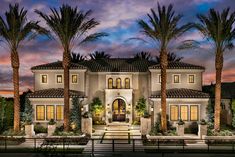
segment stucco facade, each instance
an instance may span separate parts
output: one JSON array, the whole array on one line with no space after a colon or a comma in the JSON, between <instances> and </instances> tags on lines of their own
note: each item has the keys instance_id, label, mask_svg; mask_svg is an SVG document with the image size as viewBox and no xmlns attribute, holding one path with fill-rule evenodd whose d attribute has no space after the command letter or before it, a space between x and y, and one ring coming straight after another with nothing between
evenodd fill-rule
<instances>
[{"instance_id":1,"label":"stucco facade","mask_svg":"<svg viewBox=\"0 0 235 157\"><path fill-rule=\"evenodd\" d=\"M101 101L105 108L105 110L101 117L106 123L109 123L109 119L116 121L128 119L128 123L131 123L138 118L138 117L135 111L135 106L139 98L143 97L147 99L147 111L152 114L153 123L155 123L158 115L161 111L161 105L159 96L161 83L160 82L160 70L157 64L152 62L129 59L107 59L109 60L95 61L87 61L84 63L74 64L70 70L70 91L81 100L85 110L89 111L89 105L92 101L93 98L98 97ZM202 86L202 80L204 69L203 67L193 65L184 63L179 63L175 64L170 64L167 71L167 90L171 90L178 89L173 98L167 98L167 114L170 114L170 105L198 105L198 113L197 121L201 119L206 119L206 108L209 99L206 94L201 92ZM63 78L61 83L60 81L63 76L63 70L61 61L52 63L36 66L31 69L34 74L34 89L35 91L30 97L31 102L34 106L34 111L37 112L36 105L45 105L44 120L37 120L37 116L33 117L35 122L44 122L48 121L47 114L49 114L56 119L57 109L53 109L54 115L45 109L47 105L63 105L63 92L61 95L61 89L63 89ZM72 80L72 75L77 75L77 79L74 84ZM189 90L189 95L185 94L185 89ZM60 95L58 96L58 89L60 89ZM190 117L186 123L190 123ZM45 93L46 90L48 94L48 97ZM58 79L57 75L60 75ZM184 95L182 97L182 91ZM181 113L179 115L179 120Z\"/></svg>"}]
</instances>

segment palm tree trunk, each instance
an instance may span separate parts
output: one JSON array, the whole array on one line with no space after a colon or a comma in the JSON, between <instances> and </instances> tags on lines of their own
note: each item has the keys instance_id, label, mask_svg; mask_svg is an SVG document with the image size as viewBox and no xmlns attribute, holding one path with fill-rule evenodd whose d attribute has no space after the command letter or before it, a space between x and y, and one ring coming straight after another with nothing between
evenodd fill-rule
<instances>
[{"instance_id":1,"label":"palm tree trunk","mask_svg":"<svg viewBox=\"0 0 235 157\"><path fill-rule=\"evenodd\" d=\"M215 117L214 122L214 127L215 131L219 131L220 129L220 120L221 104L221 79L223 64L223 55L221 51L217 50L216 57L215 65L216 69L216 76L215 93L215 108L214 119Z\"/></svg>"},{"instance_id":2,"label":"palm tree trunk","mask_svg":"<svg viewBox=\"0 0 235 157\"><path fill-rule=\"evenodd\" d=\"M64 76L64 129L65 131L69 131L70 126L69 123L69 116L70 112L69 105L69 97L70 99L69 92L69 76L70 60L69 51L70 50L66 49L63 54L63 60Z\"/></svg>"},{"instance_id":3,"label":"palm tree trunk","mask_svg":"<svg viewBox=\"0 0 235 157\"><path fill-rule=\"evenodd\" d=\"M19 87L19 58L18 54L16 50L12 50L11 55L11 63L13 70L13 78L14 94L14 130L15 132L19 132L20 130L20 104Z\"/></svg>"},{"instance_id":4,"label":"palm tree trunk","mask_svg":"<svg viewBox=\"0 0 235 157\"><path fill-rule=\"evenodd\" d=\"M167 54L166 50L162 50L160 53L160 58L161 74L161 107L162 111L161 116L161 128L164 133L167 129L167 125L166 108L166 96L167 98L166 91L167 75L166 71L168 63L167 58Z\"/></svg>"}]
</instances>

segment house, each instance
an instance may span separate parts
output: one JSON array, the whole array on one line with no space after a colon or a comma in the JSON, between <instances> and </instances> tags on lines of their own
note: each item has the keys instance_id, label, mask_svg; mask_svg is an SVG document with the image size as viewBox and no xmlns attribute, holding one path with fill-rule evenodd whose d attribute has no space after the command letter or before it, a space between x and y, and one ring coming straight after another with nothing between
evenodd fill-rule
<instances>
[{"instance_id":1,"label":"house","mask_svg":"<svg viewBox=\"0 0 235 157\"><path fill-rule=\"evenodd\" d=\"M232 109L232 104L234 103L235 97L235 82L223 82L221 85L221 124L232 125L232 120L233 116ZM203 86L203 91L210 94L211 102L213 104L214 104L215 94L215 84L210 84L212 85L207 85Z\"/></svg>"},{"instance_id":2,"label":"house","mask_svg":"<svg viewBox=\"0 0 235 157\"><path fill-rule=\"evenodd\" d=\"M142 59L126 58L112 58L108 59L89 60L79 63L72 63L70 70L70 101L74 97L77 97L82 103L85 111L89 110L89 105L94 97L99 97L105 107L105 112L99 116L108 123L110 118L114 122L123 122L128 118L130 123L139 118L139 116L135 110L135 106L139 98L143 97L147 99L147 107L149 112L154 115L152 120L155 122L159 113L161 112L160 93L160 65L153 62ZM167 71L167 113L169 116L169 120L175 123L180 119L184 120L188 124L202 119L206 119L206 109L209 98L209 94L202 92L202 84L204 67L181 62L170 62ZM28 96L34 108L34 122L48 122L51 118L59 121L63 121L63 69L61 61L51 63L38 65L31 68L34 75L34 92ZM72 104L70 103L70 108Z\"/></svg>"}]
</instances>

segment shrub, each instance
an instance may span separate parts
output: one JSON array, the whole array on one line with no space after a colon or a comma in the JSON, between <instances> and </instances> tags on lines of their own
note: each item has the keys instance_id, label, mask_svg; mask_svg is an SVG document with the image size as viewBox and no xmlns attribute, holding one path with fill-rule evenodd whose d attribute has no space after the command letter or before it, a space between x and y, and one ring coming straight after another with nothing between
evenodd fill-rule
<instances>
[{"instance_id":1,"label":"shrub","mask_svg":"<svg viewBox=\"0 0 235 157\"><path fill-rule=\"evenodd\" d=\"M92 113L96 115L97 116L98 116L103 112L104 108L104 107L101 101L98 97L97 97L93 99L91 105L90 103Z\"/></svg>"},{"instance_id":2,"label":"shrub","mask_svg":"<svg viewBox=\"0 0 235 157\"><path fill-rule=\"evenodd\" d=\"M55 136L78 136L82 134L80 130L74 130L69 132L65 132L64 130L64 126L58 126L57 128L56 126L55 132L52 134Z\"/></svg>"},{"instance_id":3,"label":"shrub","mask_svg":"<svg viewBox=\"0 0 235 157\"><path fill-rule=\"evenodd\" d=\"M101 120L96 120L98 121L93 121L93 125L106 125L106 122Z\"/></svg>"},{"instance_id":4,"label":"shrub","mask_svg":"<svg viewBox=\"0 0 235 157\"><path fill-rule=\"evenodd\" d=\"M25 132L24 131L16 132L12 129L10 129L5 131L1 134L4 136L24 136L25 134Z\"/></svg>"},{"instance_id":5,"label":"shrub","mask_svg":"<svg viewBox=\"0 0 235 157\"><path fill-rule=\"evenodd\" d=\"M27 98L25 98L25 101L24 106L25 106L24 110L22 114L22 119L23 123L27 125L31 125L33 120L32 121L33 114L32 116L33 112L33 108L31 104L29 99Z\"/></svg>"},{"instance_id":6,"label":"shrub","mask_svg":"<svg viewBox=\"0 0 235 157\"><path fill-rule=\"evenodd\" d=\"M51 120L48 122L48 125L55 125L56 123L57 122L53 119L49 119Z\"/></svg>"},{"instance_id":7,"label":"shrub","mask_svg":"<svg viewBox=\"0 0 235 157\"><path fill-rule=\"evenodd\" d=\"M225 129L218 132L213 129L209 130L211 131L208 131L207 135L210 136L233 136L233 132L229 131L231 130Z\"/></svg>"},{"instance_id":8,"label":"shrub","mask_svg":"<svg viewBox=\"0 0 235 157\"><path fill-rule=\"evenodd\" d=\"M72 101L72 107L70 115L70 123L75 125L75 129L74 127L75 130L80 130L81 126L81 111L80 106L83 105L79 102L78 98L73 98Z\"/></svg>"},{"instance_id":9,"label":"shrub","mask_svg":"<svg viewBox=\"0 0 235 157\"><path fill-rule=\"evenodd\" d=\"M132 124L133 125L140 125L140 121L134 120Z\"/></svg>"},{"instance_id":10,"label":"shrub","mask_svg":"<svg viewBox=\"0 0 235 157\"><path fill-rule=\"evenodd\" d=\"M34 130L36 134L39 133L47 133L47 127L42 126L40 123L38 123L34 126Z\"/></svg>"},{"instance_id":11,"label":"shrub","mask_svg":"<svg viewBox=\"0 0 235 157\"><path fill-rule=\"evenodd\" d=\"M137 110L138 115L142 116L146 110L146 99L143 97L139 99L136 106L135 107L136 112Z\"/></svg>"},{"instance_id":12,"label":"shrub","mask_svg":"<svg viewBox=\"0 0 235 157\"><path fill-rule=\"evenodd\" d=\"M180 118L177 124L180 125L184 125L186 123L181 119Z\"/></svg>"},{"instance_id":13,"label":"shrub","mask_svg":"<svg viewBox=\"0 0 235 157\"><path fill-rule=\"evenodd\" d=\"M83 115L83 118L87 118L91 117L89 112L85 112Z\"/></svg>"}]
</instances>

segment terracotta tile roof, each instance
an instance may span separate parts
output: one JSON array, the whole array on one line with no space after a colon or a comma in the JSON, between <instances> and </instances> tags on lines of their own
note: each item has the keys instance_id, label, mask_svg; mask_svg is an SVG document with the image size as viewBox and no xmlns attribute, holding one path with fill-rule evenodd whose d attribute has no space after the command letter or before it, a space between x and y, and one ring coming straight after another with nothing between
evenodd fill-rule
<instances>
[{"instance_id":1,"label":"terracotta tile roof","mask_svg":"<svg viewBox=\"0 0 235 157\"><path fill-rule=\"evenodd\" d=\"M58 62L54 62L40 65L34 66L30 69L32 70L46 70L59 69L63 69L62 61L56 61ZM85 69L87 68L82 65L75 63L71 63L71 65L70 69Z\"/></svg>"},{"instance_id":2,"label":"terracotta tile roof","mask_svg":"<svg viewBox=\"0 0 235 157\"><path fill-rule=\"evenodd\" d=\"M146 72L148 71L148 67L155 64L154 62L145 60L143 59L124 58L123 58L112 58L108 59L90 60L82 62L81 64L87 67L90 71L95 72Z\"/></svg>"},{"instance_id":3,"label":"terracotta tile roof","mask_svg":"<svg viewBox=\"0 0 235 157\"><path fill-rule=\"evenodd\" d=\"M168 89L167 92L167 98L208 98L210 97L208 93L205 93L201 91L191 89L179 88L175 88L173 89ZM160 92L161 91L157 91L155 94L151 95L150 99L151 98L159 98L161 97Z\"/></svg>"},{"instance_id":4,"label":"terracotta tile roof","mask_svg":"<svg viewBox=\"0 0 235 157\"><path fill-rule=\"evenodd\" d=\"M31 98L63 98L64 96L64 89L62 88L51 88L49 89L39 90L29 94L28 97ZM70 97L77 97L81 98L85 97L85 96L84 92L72 90L71 89L69 93Z\"/></svg>"},{"instance_id":5,"label":"terracotta tile roof","mask_svg":"<svg viewBox=\"0 0 235 157\"><path fill-rule=\"evenodd\" d=\"M181 62L169 62L168 65L168 69L204 69L202 70L206 69L202 66L195 65L187 63ZM160 69L160 64L155 64L157 65L150 66L149 69Z\"/></svg>"}]
</instances>

